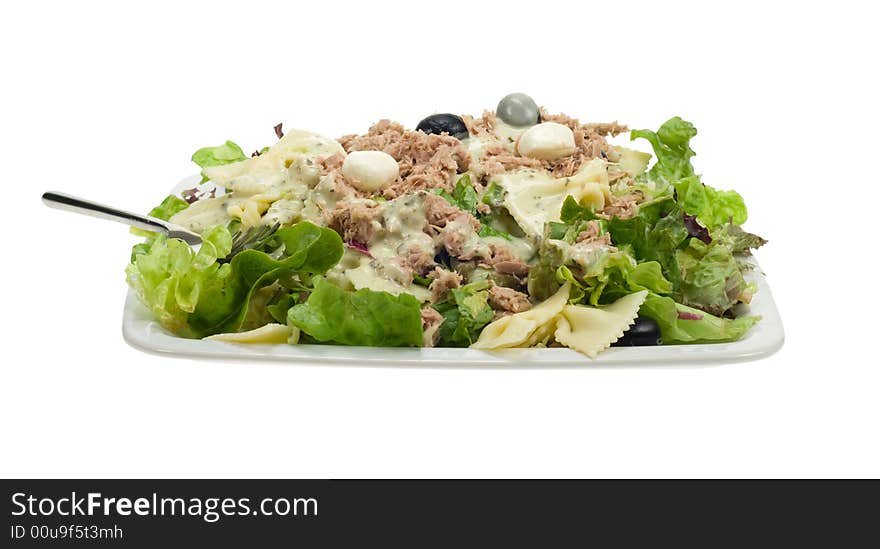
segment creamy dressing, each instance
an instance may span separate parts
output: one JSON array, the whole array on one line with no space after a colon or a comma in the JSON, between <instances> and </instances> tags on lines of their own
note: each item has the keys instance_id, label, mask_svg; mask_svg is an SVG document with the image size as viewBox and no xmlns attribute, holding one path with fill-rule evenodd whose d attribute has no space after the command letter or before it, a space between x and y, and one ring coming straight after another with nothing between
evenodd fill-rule
<instances>
[{"instance_id":1,"label":"creamy dressing","mask_svg":"<svg viewBox=\"0 0 880 549\"><path fill-rule=\"evenodd\" d=\"M506 246L511 251L511 255L524 262L527 262L537 254L537 247L534 241L528 238L521 238L513 237L509 240L502 237L491 236L482 238L487 244L497 246L495 247Z\"/></svg>"},{"instance_id":2,"label":"creamy dressing","mask_svg":"<svg viewBox=\"0 0 880 549\"><path fill-rule=\"evenodd\" d=\"M512 150L515 143L522 134L532 126L518 127L512 126L505 123L500 118L496 118L496 122L494 126L494 132L493 132L500 142Z\"/></svg>"},{"instance_id":3,"label":"creamy dressing","mask_svg":"<svg viewBox=\"0 0 880 549\"><path fill-rule=\"evenodd\" d=\"M433 257L436 248L433 238L423 232L426 222L424 203L424 192L403 195L391 201L377 202L367 199L349 198L348 202L371 203L379 212L374 224L373 237L366 243L370 256L351 250L347 250L342 260L327 276L340 286L357 289L366 288L376 291L385 291L395 295L407 292L423 302L429 301L431 294L426 288L413 284L411 272L403 267L403 259L410 248L417 248Z\"/></svg>"},{"instance_id":4,"label":"creamy dressing","mask_svg":"<svg viewBox=\"0 0 880 549\"><path fill-rule=\"evenodd\" d=\"M461 246L462 256L466 257L481 258L488 258L491 254L489 243L477 234L467 217L462 216L449 221L440 234L445 235L451 233L456 233L464 236L464 240Z\"/></svg>"},{"instance_id":5,"label":"creamy dressing","mask_svg":"<svg viewBox=\"0 0 880 549\"><path fill-rule=\"evenodd\" d=\"M560 251L562 263L573 264L580 266L583 270L586 276L593 276L599 274L602 269L602 261L607 254L616 251L614 247L601 242L589 242L585 241L580 243L570 244L562 240L552 239L548 239L546 243ZM600 267L599 272L594 273L593 268Z\"/></svg>"},{"instance_id":6,"label":"creamy dressing","mask_svg":"<svg viewBox=\"0 0 880 549\"><path fill-rule=\"evenodd\" d=\"M388 278L388 274L382 263L377 260L371 260L364 258L358 267L346 271L345 276L355 289L368 288L375 291L384 291L396 295L407 292L421 302L426 302L430 300L431 294L427 288L412 284L405 285L395 280Z\"/></svg>"},{"instance_id":7,"label":"creamy dressing","mask_svg":"<svg viewBox=\"0 0 880 549\"><path fill-rule=\"evenodd\" d=\"M231 218L228 212L229 207L237 207L246 199L228 195L218 197L202 199L195 202L185 209L172 216L170 222L184 227L195 232L200 233L209 228L218 225L227 223Z\"/></svg>"}]
</instances>

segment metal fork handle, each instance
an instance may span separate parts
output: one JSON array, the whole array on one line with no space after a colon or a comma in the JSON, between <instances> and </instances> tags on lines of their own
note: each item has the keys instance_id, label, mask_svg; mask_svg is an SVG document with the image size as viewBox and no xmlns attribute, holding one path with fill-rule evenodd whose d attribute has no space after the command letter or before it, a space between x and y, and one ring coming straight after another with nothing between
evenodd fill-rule
<instances>
[{"instance_id":1,"label":"metal fork handle","mask_svg":"<svg viewBox=\"0 0 880 549\"><path fill-rule=\"evenodd\" d=\"M191 234L195 244L200 240L199 235L170 223L153 217L133 213L62 193L49 191L43 194L42 199L45 204L50 207L123 223L138 228L145 230L164 233L170 236L181 237L180 233L184 233L184 239L189 242L190 238L185 238L187 232Z\"/></svg>"}]
</instances>

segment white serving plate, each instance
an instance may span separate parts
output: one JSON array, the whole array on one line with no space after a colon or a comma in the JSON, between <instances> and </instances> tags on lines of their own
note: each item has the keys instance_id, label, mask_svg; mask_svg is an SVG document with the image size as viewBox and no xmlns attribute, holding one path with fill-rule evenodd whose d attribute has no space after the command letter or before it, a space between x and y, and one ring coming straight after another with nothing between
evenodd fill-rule
<instances>
[{"instance_id":1,"label":"white serving plate","mask_svg":"<svg viewBox=\"0 0 880 549\"><path fill-rule=\"evenodd\" d=\"M755 268L747 273L746 278L756 283L758 290L750 306L750 314L763 317L740 341L728 343L609 348L594 359L566 348L541 348L488 351L464 348L387 348L328 345L245 344L187 339L174 336L159 325L131 290L127 295L123 317L123 336L130 345L142 351L170 356L221 359L284 361L294 363L327 363L376 366L491 367L523 367L574 366L703 365L751 361L771 355L782 347L784 340L783 326L764 273L755 262ZM199 178L195 176L181 181L171 192L176 193L197 183Z\"/></svg>"},{"instance_id":2,"label":"white serving plate","mask_svg":"<svg viewBox=\"0 0 880 549\"><path fill-rule=\"evenodd\" d=\"M464 348L384 348L329 345L243 344L180 338L169 333L153 320L149 312L130 290L126 300L123 317L123 336L130 345L143 351L165 355L199 358L284 361L296 363L331 363L355 365L390 366L538 367L555 366L580 366L689 365L731 363L760 359L777 351L784 343L783 326L765 277L757 268L747 276L757 284L758 291L751 305L751 313L763 317L740 341L728 343L653 346L649 347L612 347L592 359L566 348L509 349L496 351L486 351Z\"/></svg>"}]
</instances>

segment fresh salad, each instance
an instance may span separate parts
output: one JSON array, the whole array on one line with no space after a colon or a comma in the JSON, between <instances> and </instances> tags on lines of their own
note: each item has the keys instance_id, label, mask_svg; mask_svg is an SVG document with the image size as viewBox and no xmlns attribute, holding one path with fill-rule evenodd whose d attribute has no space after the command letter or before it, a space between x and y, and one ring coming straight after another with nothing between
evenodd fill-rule
<instances>
[{"instance_id":1,"label":"fresh salad","mask_svg":"<svg viewBox=\"0 0 880 549\"><path fill-rule=\"evenodd\" d=\"M618 123L588 123L541 108L525 94L510 94L479 117L433 113L411 130L394 121L380 120L366 132L333 139L303 130L274 129L279 141L247 155L234 141L197 150L191 158L201 169L201 183L167 198L149 213L201 234L203 241L197 248L177 239L141 232L147 239L133 247L126 281L162 327L179 336L242 343L318 344L365 346L471 347L488 350L517 347L569 347L591 357L613 345L651 345L732 341L743 337L760 318L747 314L756 287L743 276L750 267L747 256L766 241L742 229L748 211L738 192L711 187L693 170L691 142L698 132L690 122L674 116L656 130L631 130ZM653 155L624 146L626 137L649 142Z\"/></svg>"}]
</instances>

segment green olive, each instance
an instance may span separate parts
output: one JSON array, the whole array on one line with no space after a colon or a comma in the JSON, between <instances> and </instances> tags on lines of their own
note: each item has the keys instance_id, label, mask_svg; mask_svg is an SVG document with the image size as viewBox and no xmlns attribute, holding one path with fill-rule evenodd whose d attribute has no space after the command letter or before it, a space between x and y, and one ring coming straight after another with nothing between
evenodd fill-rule
<instances>
[{"instance_id":1,"label":"green olive","mask_svg":"<svg viewBox=\"0 0 880 549\"><path fill-rule=\"evenodd\" d=\"M538 107L534 100L528 95L521 93L513 93L504 97L498 104L496 111L496 115L504 122L512 126L521 127L529 126L539 123L540 119L540 115Z\"/></svg>"}]
</instances>

